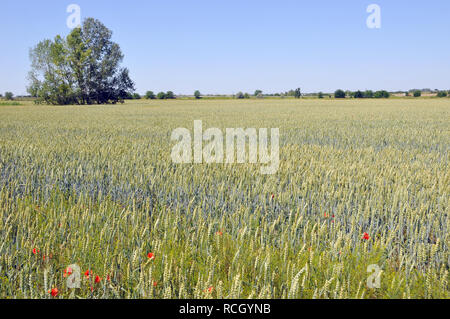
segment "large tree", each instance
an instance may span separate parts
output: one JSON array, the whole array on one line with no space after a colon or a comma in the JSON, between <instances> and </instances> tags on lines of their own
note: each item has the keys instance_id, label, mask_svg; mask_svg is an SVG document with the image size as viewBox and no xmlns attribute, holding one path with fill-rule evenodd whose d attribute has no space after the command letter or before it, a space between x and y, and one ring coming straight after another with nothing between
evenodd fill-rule
<instances>
[{"instance_id":1,"label":"large tree","mask_svg":"<svg viewBox=\"0 0 450 319\"><path fill-rule=\"evenodd\" d=\"M37 101L52 104L92 104L115 103L123 100L129 93L134 91L134 84L130 78L128 69L119 67L124 57L119 46L111 40L112 32L96 19L88 18L84 22L81 28L76 28L65 38L57 35L54 40L45 40L41 42L30 51L31 69L29 75L30 83L28 90L31 95L37 97Z\"/></svg>"},{"instance_id":2,"label":"large tree","mask_svg":"<svg viewBox=\"0 0 450 319\"><path fill-rule=\"evenodd\" d=\"M347 97L346 96L346 94L343 90L339 89L335 91L334 95L336 99L343 98Z\"/></svg>"}]
</instances>

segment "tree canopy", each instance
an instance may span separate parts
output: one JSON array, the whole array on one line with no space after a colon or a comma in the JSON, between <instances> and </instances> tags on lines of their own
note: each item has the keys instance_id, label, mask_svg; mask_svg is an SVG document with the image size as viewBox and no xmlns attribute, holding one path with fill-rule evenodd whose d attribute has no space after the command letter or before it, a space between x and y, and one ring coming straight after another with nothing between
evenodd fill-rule
<instances>
[{"instance_id":1,"label":"tree canopy","mask_svg":"<svg viewBox=\"0 0 450 319\"><path fill-rule=\"evenodd\" d=\"M339 89L337 90L336 90L334 94L335 96L335 98L345 98L346 96L346 94L343 90Z\"/></svg>"},{"instance_id":2,"label":"tree canopy","mask_svg":"<svg viewBox=\"0 0 450 319\"><path fill-rule=\"evenodd\" d=\"M236 93L235 97L237 98L235 99L244 99L245 98L244 94L240 91L241 92Z\"/></svg>"},{"instance_id":3,"label":"tree canopy","mask_svg":"<svg viewBox=\"0 0 450 319\"><path fill-rule=\"evenodd\" d=\"M145 95L145 98L148 99L155 99L156 97L154 93L152 92L154 91L147 91Z\"/></svg>"},{"instance_id":4,"label":"tree canopy","mask_svg":"<svg viewBox=\"0 0 450 319\"><path fill-rule=\"evenodd\" d=\"M13 100L14 96L15 95L11 92L5 92L5 99L8 100Z\"/></svg>"},{"instance_id":5,"label":"tree canopy","mask_svg":"<svg viewBox=\"0 0 450 319\"><path fill-rule=\"evenodd\" d=\"M57 105L72 104L99 104L120 102L134 91L134 82L130 79L128 69L119 67L123 57L120 47L111 40L112 32L98 20L89 17L83 23L82 28L76 28L65 38L58 35L53 40L44 40L30 50L31 70L29 74L30 84L27 91L40 102Z\"/></svg>"}]
</instances>

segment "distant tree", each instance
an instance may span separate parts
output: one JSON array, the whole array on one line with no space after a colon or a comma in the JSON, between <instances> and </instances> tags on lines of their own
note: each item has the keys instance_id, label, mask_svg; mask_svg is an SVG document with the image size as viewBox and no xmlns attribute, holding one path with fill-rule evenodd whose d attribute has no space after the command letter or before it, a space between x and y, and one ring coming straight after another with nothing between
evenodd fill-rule
<instances>
[{"instance_id":1,"label":"distant tree","mask_svg":"<svg viewBox=\"0 0 450 319\"><path fill-rule=\"evenodd\" d=\"M197 90L194 92L194 96L196 99L200 99L201 98L201 94L199 90Z\"/></svg>"},{"instance_id":2,"label":"distant tree","mask_svg":"<svg viewBox=\"0 0 450 319\"><path fill-rule=\"evenodd\" d=\"M245 97L243 93L241 92L239 92L235 95L236 99L244 99Z\"/></svg>"},{"instance_id":3,"label":"distant tree","mask_svg":"<svg viewBox=\"0 0 450 319\"><path fill-rule=\"evenodd\" d=\"M135 98L136 100L141 99L141 98L140 94L136 93L135 93L132 95L134 100Z\"/></svg>"},{"instance_id":4,"label":"distant tree","mask_svg":"<svg viewBox=\"0 0 450 319\"><path fill-rule=\"evenodd\" d=\"M345 93L346 96L349 97L353 97L353 92L349 90L346 90Z\"/></svg>"},{"instance_id":5,"label":"distant tree","mask_svg":"<svg viewBox=\"0 0 450 319\"><path fill-rule=\"evenodd\" d=\"M4 97L2 96L4 95L0 94L0 98Z\"/></svg>"},{"instance_id":6,"label":"distant tree","mask_svg":"<svg viewBox=\"0 0 450 319\"><path fill-rule=\"evenodd\" d=\"M320 99L324 98L324 96L323 92L319 92L318 94L318 98Z\"/></svg>"},{"instance_id":7,"label":"distant tree","mask_svg":"<svg viewBox=\"0 0 450 319\"><path fill-rule=\"evenodd\" d=\"M15 95L11 92L5 92L5 99L8 100L13 100L14 96Z\"/></svg>"},{"instance_id":8,"label":"distant tree","mask_svg":"<svg viewBox=\"0 0 450 319\"><path fill-rule=\"evenodd\" d=\"M157 95L157 99L165 99L166 98L166 94L163 92L159 92Z\"/></svg>"},{"instance_id":9,"label":"distant tree","mask_svg":"<svg viewBox=\"0 0 450 319\"><path fill-rule=\"evenodd\" d=\"M245 93L244 96L245 99L250 99L250 95L247 93Z\"/></svg>"},{"instance_id":10,"label":"distant tree","mask_svg":"<svg viewBox=\"0 0 450 319\"><path fill-rule=\"evenodd\" d=\"M259 93L258 93L256 97L256 98L260 99L264 98L264 95L261 93L263 92Z\"/></svg>"},{"instance_id":11,"label":"distant tree","mask_svg":"<svg viewBox=\"0 0 450 319\"><path fill-rule=\"evenodd\" d=\"M440 98L444 97L447 97L447 92L445 91L438 91L437 96L438 97L442 97Z\"/></svg>"},{"instance_id":12,"label":"distant tree","mask_svg":"<svg viewBox=\"0 0 450 319\"><path fill-rule=\"evenodd\" d=\"M377 98L389 98L390 96L389 92L388 92L384 90L379 90L381 91L377 91L374 93L374 97Z\"/></svg>"},{"instance_id":13,"label":"distant tree","mask_svg":"<svg viewBox=\"0 0 450 319\"><path fill-rule=\"evenodd\" d=\"M296 88L298 89L295 89L294 93L294 97L297 98L301 98L302 94L301 93L301 88Z\"/></svg>"},{"instance_id":14,"label":"distant tree","mask_svg":"<svg viewBox=\"0 0 450 319\"><path fill-rule=\"evenodd\" d=\"M175 99L174 93L172 91L168 91L165 96L166 99Z\"/></svg>"},{"instance_id":15,"label":"distant tree","mask_svg":"<svg viewBox=\"0 0 450 319\"><path fill-rule=\"evenodd\" d=\"M420 90L416 90L413 92L413 96L416 97L421 97L422 93Z\"/></svg>"},{"instance_id":16,"label":"distant tree","mask_svg":"<svg viewBox=\"0 0 450 319\"><path fill-rule=\"evenodd\" d=\"M31 68L29 75L30 84L27 89L31 95L37 97L37 101L52 104L90 104L117 103L127 97L129 92L134 91L134 85L129 76L129 71L125 68L120 68L120 64L123 59L123 55L118 44L112 41L112 32L98 20L91 18L87 18L81 27L73 29L67 37L56 36L53 40L45 40L36 45L30 52Z\"/></svg>"},{"instance_id":17,"label":"distant tree","mask_svg":"<svg viewBox=\"0 0 450 319\"><path fill-rule=\"evenodd\" d=\"M346 97L346 93L343 90L339 89L335 91L334 95L336 99L346 98L344 97Z\"/></svg>"},{"instance_id":18,"label":"distant tree","mask_svg":"<svg viewBox=\"0 0 450 319\"><path fill-rule=\"evenodd\" d=\"M353 93L354 98L364 98L364 94L359 90Z\"/></svg>"},{"instance_id":19,"label":"distant tree","mask_svg":"<svg viewBox=\"0 0 450 319\"><path fill-rule=\"evenodd\" d=\"M364 93L364 97L367 98L373 98L374 96L374 94L372 90L366 90Z\"/></svg>"},{"instance_id":20,"label":"distant tree","mask_svg":"<svg viewBox=\"0 0 450 319\"><path fill-rule=\"evenodd\" d=\"M147 91L145 95L145 98L148 99L154 99L156 98L154 93L151 91Z\"/></svg>"},{"instance_id":21,"label":"distant tree","mask_svg":"<svg viewBox=\"0 0 450 319\"><path fill-rule=\"evenodd\" d=\"M263 93L263 91L261 90L256 90L254 93L255 98L257 95L258 97L258 95Z\"/></svg>"}]
</instances>

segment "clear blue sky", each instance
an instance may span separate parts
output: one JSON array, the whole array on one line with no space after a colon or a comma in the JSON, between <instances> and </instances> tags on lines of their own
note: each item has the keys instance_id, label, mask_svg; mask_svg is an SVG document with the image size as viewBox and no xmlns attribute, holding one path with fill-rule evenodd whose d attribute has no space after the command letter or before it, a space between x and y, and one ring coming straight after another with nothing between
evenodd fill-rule
<instances>
[{"instance_id":1,"label":"clear blue sky","mask_svg":"<svg viewBox=\"0 0 450 319\"><path fill-rule=\"evenodd\" d=\"M119 43L125 56L123 65L129 68L139 94L148 90L192 94L197 88L203 93L231 93L261 89L265 92L277 92L299 87L305 92L320 91L328 92L337 89L374 89L403 90L413 88L450 89L450 0L342 0L278 1L252 0L166 0L162 1L134 0L123 1L103 0L2 0L0 24L0 92L13 91L16 95L25 94L29 67L28 50L41 40L68 33L66 7L72 3L80 5L82 17L96 17L114 32L113 39ZM382 29L368 29L366 7L373 3L381 6Z\"/></svg>"}]
</instances>

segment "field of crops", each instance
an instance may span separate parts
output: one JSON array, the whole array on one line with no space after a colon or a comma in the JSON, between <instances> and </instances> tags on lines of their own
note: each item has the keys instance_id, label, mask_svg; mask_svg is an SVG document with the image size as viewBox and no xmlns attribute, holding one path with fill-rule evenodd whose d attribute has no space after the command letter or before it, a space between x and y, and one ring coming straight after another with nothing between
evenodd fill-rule
<instances>
[{"instance_id":1,"label":"field of crops","mask_svg":"<svg viewBox=\"0 0 450 319\"><path fill-rule=\"evenodd\" d=\"M450 174L447 160L450 143L450 99L328 100L271 100L136 101L116 106L0 106L0 298L449 298L449 208ZM192 130L194 120L202 120L204 128L280 128L280 167L275 175L261 175L256 164L173 164L171 158L171 132L180 126ZM368 287L369 265L377 265L381 270L379 287ZM79 278L80 288L69 288Z\"/></svg>"}]
</instances>

